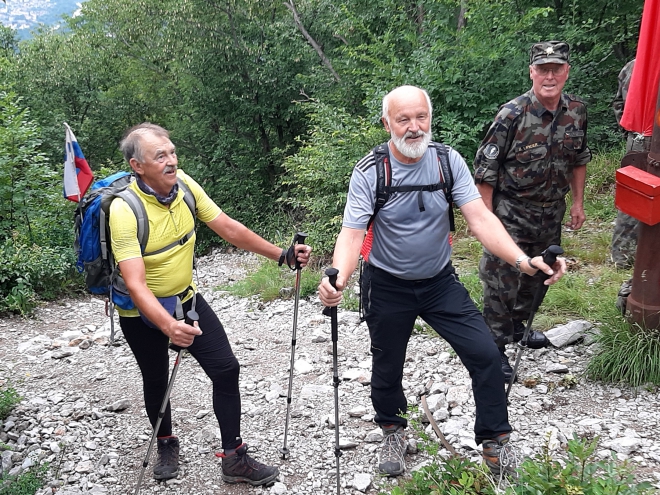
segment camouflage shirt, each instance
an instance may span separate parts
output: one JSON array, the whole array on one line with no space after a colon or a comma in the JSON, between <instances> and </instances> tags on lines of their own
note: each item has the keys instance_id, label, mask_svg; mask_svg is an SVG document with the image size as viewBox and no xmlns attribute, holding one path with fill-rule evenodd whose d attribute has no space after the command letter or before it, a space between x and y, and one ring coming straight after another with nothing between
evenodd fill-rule
<instances>
[{"instance_id":1,"label":"camouflage shirt","mask_svg":"<svg viewBox=\"0 0 660 495\"><path fill-rule=\"evenodd\" d=\"M620 123L623 114L625 102L626 100L634 66L635 60L633 59L624 66L618 77L618 87L617 92L612 104L617 123Z\"/></svg>"},{"instance_id":2,"label":"camouflage shirt","mask_svg":"<svg viewBox=\"0 0 660 495\"><path fill-rule=\"evenodd\" d=\"M476 154L474 165L476 183L485 183L494 187L494 194L500 193L510 197L536 202L550 202L563 199L570 189L573 167L587 164L591 159L591 153L586 141L587 125L586 105L577 97L562 93L558 108L554 113L545 109L531 90L502 106Z\"/></svg>"}]
</instances>

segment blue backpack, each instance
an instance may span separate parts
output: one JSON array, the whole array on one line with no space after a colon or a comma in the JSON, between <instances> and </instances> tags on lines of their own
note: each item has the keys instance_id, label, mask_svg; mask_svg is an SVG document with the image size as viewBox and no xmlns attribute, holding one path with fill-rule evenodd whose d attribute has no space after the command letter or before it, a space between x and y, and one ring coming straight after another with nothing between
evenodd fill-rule
<instances>
[{"instance_id":1,"label":"blue backpack","mask_svg":"<svg viewBox=\"0 0 660 495\"><path fill-rule=\"evenodd\" d=\"M127 172L119 172L95 182L88 193L83 197L75 214L75 247L77 255L76 266L79 272L84 274L86 288L91 294L107 296L110 306L109 317L113 314L114 304L125 311L135 308L111 251L109 220L110 205L115 198L121 198L129 205L137 220L137 236L143 256L149 256L166 251L178 245L184 244L194 235L195 227L182 238L155 252L145 253L146 247L149 237L149 223L144 205L135 192L128 187L134 179L133 175ZM177 184L184 192L184 200L191 212L194 221L196 217L196 204L195 197L185 183L179 179Z\"/></svg>"}]
</instances>

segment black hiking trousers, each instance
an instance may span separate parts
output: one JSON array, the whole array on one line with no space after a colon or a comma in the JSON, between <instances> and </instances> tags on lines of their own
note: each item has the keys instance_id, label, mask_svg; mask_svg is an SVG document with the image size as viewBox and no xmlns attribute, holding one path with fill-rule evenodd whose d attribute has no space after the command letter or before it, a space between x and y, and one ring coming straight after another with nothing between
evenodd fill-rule
<instances>
[{"instance_id":1,"label":"black hiking trousers","mask_svg":"<svg viewBox=\"0 0 660 495\"><path fill-rule=\"evenodd\" d=\"M512 430L509 424L505 391L505 382L500 361L500 353L491 336L482 315L476 307L449 262L443 270L432 278L420 280L406 280L396 277L381 269L365 264L361 285L362 302L371 339L372 363L371 396L376 415L375 421L381 425L398 424L407 426L406 420L399 415L407 412L407 403L402 386L403 370L407 346L418 315L450 344L469 372L476 406L475 436L477 444Z\"/></svg>"},{"instance_id":2,"label":"black hiking trousers","mask_svg":"<svg viewBox=\"0 0 660 495\"><path fill-rule=\"evenodd\" d=\"M198 362L213 383L213 408L220 427L223 449L232 449L237 447L243 442L240 438L240 426L241 406L239 388L239 363L234 355L224 329L216 314L200 294L196 295L196 309L199 316L199 326L203 333L195 337L193 343L187 349ZM120 317L120 324L124 335L135 357L142 374L145 406L152 428L155 427L170 376L169 369L168 337L158 329L151 328L144 323L141 317ZM159 437L172 435L171 407L169 402L158 432ZM184 314L191 309L192 299L183 304ZM175 395L177 387L175 383L171 394Z\"/></svg>"}]
</instances>

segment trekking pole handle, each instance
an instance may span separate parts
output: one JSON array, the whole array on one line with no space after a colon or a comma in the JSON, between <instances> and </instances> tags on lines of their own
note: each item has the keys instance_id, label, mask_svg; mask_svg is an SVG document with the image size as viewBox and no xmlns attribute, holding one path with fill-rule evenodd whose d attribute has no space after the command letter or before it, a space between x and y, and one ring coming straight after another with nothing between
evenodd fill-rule
<instances>
[{"instance_id":1,"label":"trekking pole handle","mask_svg":"<svg viewBox=\"0 0 660 495\"><path fill-rule=\"evenodd\" d=\"M185 319L185 323L189 325L194 326L194 322L198 322L199 320L199 316L197 312L193 310L191 310L186 313Z\"/></svg>"},{"instance_id":2,"label":"trekking pole handle","mask_svg":"<svg viewBox=\"0 0 660 495\"><path fill-rule=\"evenodd\" d=\"M563 249L557 245L551 245L542 252L542 256L544 263L551 267L553 266L556 261L557 257L558 256L564 253ZM550 278L547 274L545 278Z\"/></svg>"},{"instance_id":3,"label":"trekking pole handle","mask_svg":"<svg viewBox=\"0 0 660 495\"><path fill-rule=\"evenodd\" d=\"M297 244L304 244L306 239L308 236L308 234L303 232L297 232L294 236L292 244L292 248L293 247ZM295 253L295 248L294 248L293 253L294 254L295 268L296 270L300 270L301 268L300 262L298 261L296 256Z\"/></svg>"},{"instance_id":4,"label":"trekking pole handle","mask_svg":"<svg viewBox=\"0 0 660 495\"><path fill-rule=\"evenodd\" d=\"M337 268L330 268L325 271L325 275L329 277L329 282L332 286L333 288L337 289L336 285L337 279L338 274L339 272Z\"/></svg>"}]
</instances>

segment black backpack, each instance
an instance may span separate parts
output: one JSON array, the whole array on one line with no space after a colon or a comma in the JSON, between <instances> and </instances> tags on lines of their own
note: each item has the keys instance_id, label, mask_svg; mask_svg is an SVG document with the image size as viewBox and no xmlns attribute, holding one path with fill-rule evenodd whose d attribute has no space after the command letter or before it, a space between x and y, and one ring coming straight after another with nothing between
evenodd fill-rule
<instances>
[{"instance_id":1,"label":"black backpack","mask_svg":"<svg viewBox=\"0 0 660 495\"><path fill-rule=\"evenodd\" d=\"M442 189L449 206L448 211L451 232L455 231L452 191L453 183L453 174L449 162L447 148L443 143L431 142L429 146L433 147L436 151L438 159L441 181L435 184L407 186L391 186L391 168L388 143L379 144L373 150L377 173L377 179L376 202L373 213L369 220L366 230L368 232L377 214L390 198L391 193L398 192L402 193L418 191L418 202L420 211L425 211L421 193L427 191L432 192Z\"/></svg>"}]
</instances>

